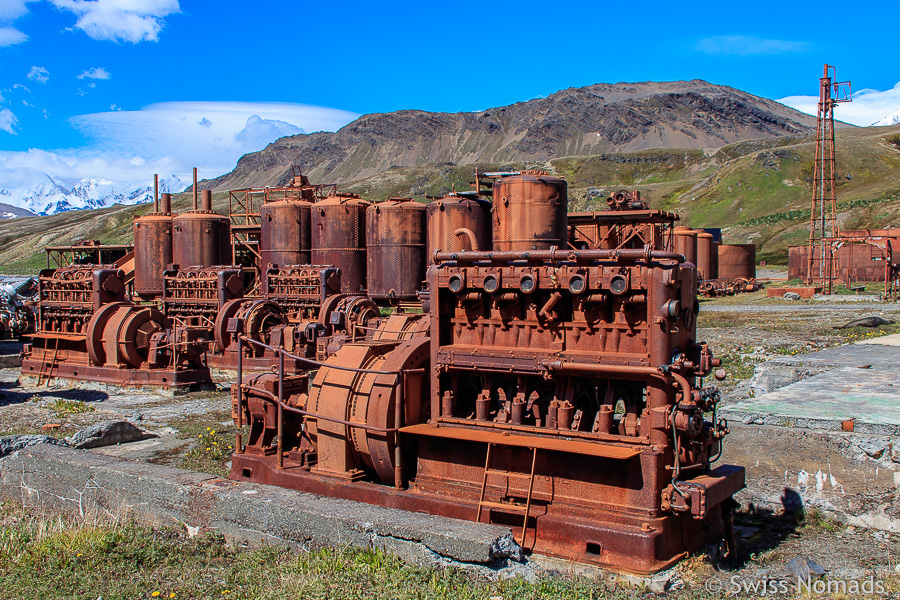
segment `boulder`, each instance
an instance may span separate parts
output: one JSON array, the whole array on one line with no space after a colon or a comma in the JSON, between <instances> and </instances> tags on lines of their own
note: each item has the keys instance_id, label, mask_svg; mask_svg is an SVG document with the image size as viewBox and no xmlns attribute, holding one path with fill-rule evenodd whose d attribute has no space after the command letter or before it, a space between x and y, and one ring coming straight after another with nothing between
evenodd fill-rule
<instances>
[{"instance_id":1,"label":"boulder","mask_svg":"<svg viewBox=\"0 0 900 600\"><path fill-rule=\"evenodd\" d=\"M81 430L66 440L70 446L80 449L86 449L131 442L158 437L156 434L143 429L127 421L112 420L98 423Z\"/></svg>"},{"instance_id":2,"label":"boulder","mask_svg":"<svg viewBox=\"0 0 900 600\"><path fill-rule=\"evenodd\" d=\"M29 446L46 443L65 446L69 445L64 440L45 435L33 434L25 434L23 435L15 435L0 437L0 458Z\"/></svg>"}]
</instances>

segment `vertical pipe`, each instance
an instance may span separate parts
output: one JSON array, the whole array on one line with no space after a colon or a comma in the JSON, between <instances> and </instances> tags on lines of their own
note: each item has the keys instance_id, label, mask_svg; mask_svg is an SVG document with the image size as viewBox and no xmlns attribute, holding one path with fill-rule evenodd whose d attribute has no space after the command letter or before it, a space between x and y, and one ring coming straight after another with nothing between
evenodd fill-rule
<instances>
[{"instance_id":1,"label":"vertical pipe","mask_svg":"<svg viewBox=\"0 0 900 600\"><path fill-rule=\"evenodd\" d=\"M159 181L158 174L154 174L154 212L157 213L159 212Z\"/></svg>"},{"instance_id":2,"label":"vertical pipe","mask_svg":"<svg viewBox=\"0 0 900 600\"><path fill-rule=\"evenodd\" d=\"M192 190L193 194L192 198L193 204L193 209L195 212L198 208L198 170L195 166L193 169L193 186Z\"/></svg>"},{"instance_id":3,"label":"vertical pipe","mask_svg":"<svg viewBox=\"0 0 900 600\"><path fill-rule=\"evenodd\" d=\"M242 435L243 421L243 391L242 384L243 376L242 353L242 339L240 333L237 336L238 347L237 364L238 398L238 431L236 434L235 449L235 453L243 453Z\"/></svg>"},{"instance_id":4,"label":"vertical pipe","mask_svg":"<svg viewBox=\"0 0 900 600\"><path fill-rule=\"evenodd\" d=\"M400 379L400 383L395 401L395 415L394 428L398 430L394 434L395 453L394 480L395 489L402 489L403 485L402 464L402 455L399 430L402 422L402 409L406 394L407 377L405 373L401 371L398 375Z\"/></svg>"},{"instance_id":5,"label":"vertical pipe","mask_svg":"<svg viewBox=\"0 0 900 600\"><path fill-rule=\"evenodd\" d=\"M277 349L279 359L278 362L278 395L277 418L277 460L276 469L284 469L283 458L283 410L282 405L284 401L284 351L280 348Z\"/></svg>"},{"instance_id":6,"label":"vertical pipe","mask_svg":"<svg viewBox=\"0 0 900 600\"><path fill-rule=\"evenodd\" d=\"M161 193L161 212L167 214L171 213L171 194L167 193Z\"/></svg>"},{"instance_id":7,"label":"vertical pipe","mask_svg":"<svg viewBox=\"0 0 900 600\"><path fill-rule=\"evenodd\" d=\"M201 195L201 202L200 206L201 210L209 212L212 211L212 194L211 190L202 190Z\"/></svg>"}]
</instances>

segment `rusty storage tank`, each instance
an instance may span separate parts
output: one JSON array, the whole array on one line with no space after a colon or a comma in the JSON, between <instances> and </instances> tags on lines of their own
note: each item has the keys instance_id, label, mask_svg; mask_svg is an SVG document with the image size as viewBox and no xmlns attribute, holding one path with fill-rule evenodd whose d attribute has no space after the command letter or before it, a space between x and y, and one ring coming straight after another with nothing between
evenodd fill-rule
<instances>
[{"instance_id":1,"label":"rusty storage tank","mask_svg":"<svg viewBox=\"0 0 900 600\"><path fill-rule=\"evenodd\" d=\"M685 261L693 264L697 267L697 237L699 232L690 228L684 227L677 227L674 229L675 243L675 252L685 256Z\"/></svg>"},{"instance_id":2,"label":"rusty storage tank","mask_svg":"<svg viewBox=\"0 0 900 600\"><path fill-rule=\"evenodd\" d=\"M366 243L365 236L366 210L371 203L354 194L336 194L314 204L312 208L311 229L312 263L319 265L331 265L341 269L341 289L343 293L358 293L366 289Z\"/></svg>"},{"instance_id":3,"label":"rusty storage tank","mask_svg":"<svg viewBox=\"0 0 900 600\"><path fill-rule=\"evenodd\" d=\"M425 219L425 205L408 198L392 198L386 201L373 204L366 209L367 295L376 300L415 300L417 291L421 288L425 277L425 250L426 242Z\"/></svg>"},{"instance_id":4,"label":"rusty storage tank","mask_svg":"<svg viewBox=\"0 0 900 600\"><path fill-rule=\"evenodd\" d=\"M755 244L721 244L718 249L719 269L719 275L720 279L733 280L740 277L747 278L755 278L756 274L756 248Z\"/></svg>"},{"instance_id":5,"label":"rusty storage tank","mask_svg":"<svg viewBox=\"0 0 900 600\"><path fill-rule=\"evenodd\" d=\"M173 216L171 212L171 194L163 193L160 199L154 201L154 212L135 218L133 224L134 248L134 292L143 299L151 299L163 295L163 272L173 259Z\"/></svg>"},{"instance_id":6,"label":"rusty storage tank","mask_svg":"<svg viewBox=\"0 0 900 600\"><path fill-rule=\"evenodd\" d=\"M260 239L259 243L262 266L272 264L282 267L292 265L311 264L311 202L298 199L290 199L266 203L260 209Z\"/></svg>"},{"instance_id":7,"label":"rusty storage tank","mask_svg":"<svg viewBox=\"0 0 900 600\"><path fill-rule=\"evenodd\" d=\"M445 252L454 252L476 250L483 251L492 249L491 216L491 203L485 200L452 195L448 195L431 202L425 206L427 234L426 239L426 263L431 266L434 250Z\"/></svg>"},{"instance_id":8,"label":"rusty storage tank","mask_svg":"<svg viewBox=\"0 0 900 600\"><path fill-rule=\"evenodd\" d=\"M172 262L182 268L194 266L206 267L232 263L230 245L230 224L229 219L220 215L212 210L211 191L203 190L201 203L198 210L195 193L194 209L181 214L173 218L173 257Z\"/></svg>"},{"instance_id":9,"label":"rusty storage tank","mask_svg":"<svg viewBox=\"0 0 900 600\"><path fill-rule=\"evenodd\" d=\"M499 251L524 251L536 249L566 248L568 239L567 224L567 184L565 180L550 176L542 171L524 171L517 175L501 178L493 184L493 249Z\"/></svg>"},{"instance_id":10,"label":"rusty storage tank","mask_svg":"<svg viewBox=\"0 0 900 600\"><path fill-rule=\"evenodd\" d=\"M713 269L713 265L712 254L714 250L714 242L712 234L699 230L696 238L697 250L697 268L699 276L705 280L715 279L716 275Z\"/></svg>"},{"instance_id":11,"label":"rusty storage tank","mask_svg":"<svg viewBox=\"0 0 900 600\"><path fill-rule=\"evenodd\" d=\"M710 279L719 279L719 248L721 245L720 241L715 240L715 234L713 234L713 239L711 247L711 252L710 256L711 268L712 273Z\"/></svg>"}]
</instances>

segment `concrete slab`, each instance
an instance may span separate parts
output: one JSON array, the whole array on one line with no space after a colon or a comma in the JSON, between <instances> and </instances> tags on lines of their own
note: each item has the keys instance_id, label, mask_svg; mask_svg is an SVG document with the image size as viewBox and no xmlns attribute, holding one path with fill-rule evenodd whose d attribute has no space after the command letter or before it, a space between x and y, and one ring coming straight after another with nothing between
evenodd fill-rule
<instances>
[{"instance_id":1,"label":"concrete slab","mask_svg":"<svg viewBox=\"0 0 900 600\"><path fill-rule=\"evenodd\" d=\"M287 543L303 548L349 544L355 546L384 548L415 562L454 562L493 565L521 552L508 528L391 509L350 501L324 498L275 487L233 481L185 470L125 460L117 457L40 444L0 459L0 496L42 508L67 510L81 515L94 511L157 526L182 526L191 535L210 530L217 530L234 540L246 543Z\"/></svg>"},{"instance_id":2,"label":"concrete slab","mask_svg":"<svg viewBox=\"0 0 900 600\"><path fill-rule=\"evenodd\" d=\"M853 344L828 349L813 353L776 359L758 366L750 388L764 393L757 397L726 406L721 412L726 418L748 424L762 424L832 430L841 430L843 421L854 419L856 432L883 435L900 435L900 380L897 375L900 364L900 347L892 344Z\"/></svg>"},{"instance_id":3,"label":"concrete slab","mask_svg":"<svg viewBox=\"0 0 900 600\"><path fill-rule=\"evenodd\" d=\"M855 343L858 345L878 345L900 347L900 334L893 334L862 340Z\"/></svg>"}]
</instances>

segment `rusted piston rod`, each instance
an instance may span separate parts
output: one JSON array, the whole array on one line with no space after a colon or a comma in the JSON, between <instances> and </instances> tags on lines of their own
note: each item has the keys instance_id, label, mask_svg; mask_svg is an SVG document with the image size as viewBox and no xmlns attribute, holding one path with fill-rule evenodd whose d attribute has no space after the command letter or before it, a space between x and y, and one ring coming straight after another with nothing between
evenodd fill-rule
<instances>
[{"instance_id":1,"label":"rusted piston rod","mask_svg":"<svg viewBox=\"0 0 900 600\"><path fill-rule=\"evenodd\" d=\"M435 251L433 258L433 263L452 262L462 263L469 262L494 262L533 261L567 262L594 261L616 261L625 260L634 261L643 260L647 262L656 261L675 261L679 263L684 262L684 256L678 253L653 250L648 247L643 249L595 250L562 250L558 249L525 251L477 251L447 252Z\"/></svg>"}]
</instances>

